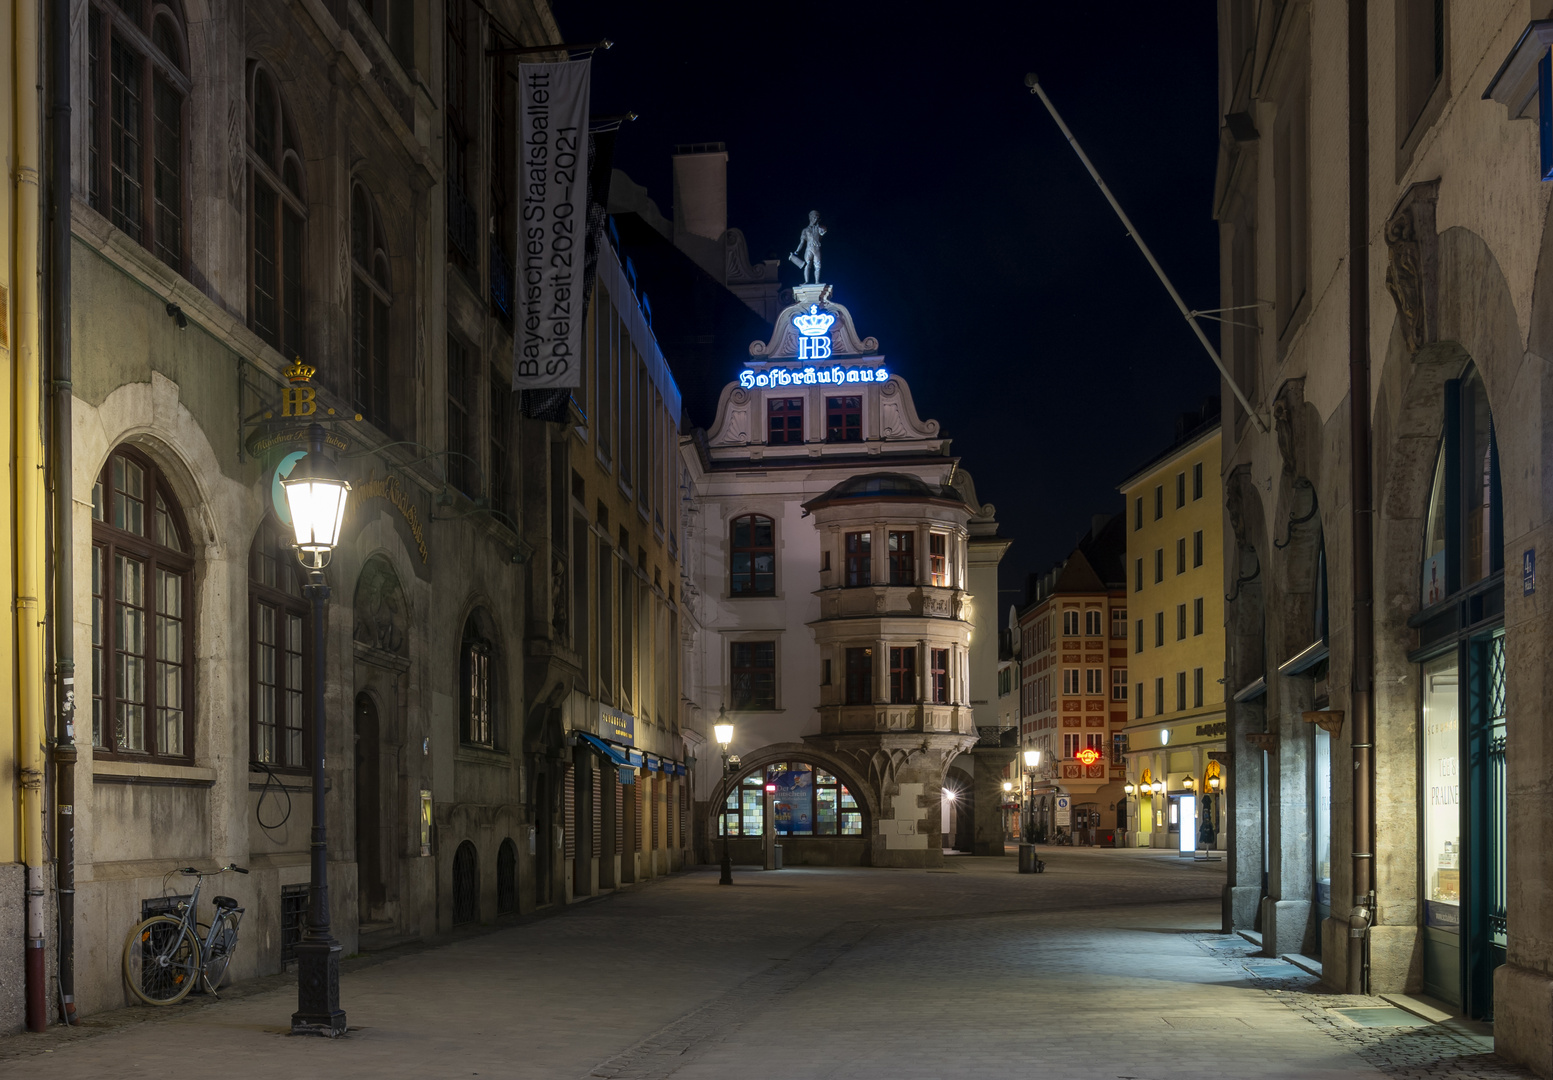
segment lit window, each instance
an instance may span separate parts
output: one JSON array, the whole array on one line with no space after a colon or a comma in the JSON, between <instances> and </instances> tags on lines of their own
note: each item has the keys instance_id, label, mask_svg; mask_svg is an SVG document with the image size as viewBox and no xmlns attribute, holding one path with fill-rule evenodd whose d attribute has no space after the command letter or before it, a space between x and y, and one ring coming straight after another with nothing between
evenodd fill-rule
<instances>
[{"instance_id":1,"label":"lit window","mask_svg":"<svg viewBox=\"0 0 1553 1080\"><path fill-rule=\"evenodd\" d=\"M949 577L947 569L947 535L942 533L931 533L930 538L930 563L931 585L938 587L947 587L949 583Z\"/></svg>"}]
</instances>

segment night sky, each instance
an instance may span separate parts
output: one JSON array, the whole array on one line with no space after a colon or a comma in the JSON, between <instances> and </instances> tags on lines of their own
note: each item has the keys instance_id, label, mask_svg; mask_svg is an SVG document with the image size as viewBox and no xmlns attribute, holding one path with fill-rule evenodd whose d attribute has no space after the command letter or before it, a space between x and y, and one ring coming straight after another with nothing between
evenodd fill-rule
<instances>
[{"instance_id":1,"label":"night sky","mask_svg":"<svg viewBox=\"0 0 1553 1080\"><path fill-rule=\"evenodd\" d=\"M1218 306L1217 227L1210 217L1217 138L1214 4L983 3L959 7L846 2L816 7L814 16L777 5L554 0L555 15L568 43L612 38L615 48L594 55L593 113L639 112L621 131L615 160L672 217L671 152L677 143L723 141L729 152L729 224L746 232L752 258L782 257L784 285L802 280L785 258L812 208L827 226L823 277L910 385L921 415L938 420L1013 544L1003 564L1001 603L1022 602L1025 578L1064 557L1095 514L1121 510L1117 484L1172 440L1177 416L1219 390L1217 372L1051 119L1022 81L1033 70L1191 308ZM745 356L728 356L730 380Z\"/></svg>"}]
</instances>

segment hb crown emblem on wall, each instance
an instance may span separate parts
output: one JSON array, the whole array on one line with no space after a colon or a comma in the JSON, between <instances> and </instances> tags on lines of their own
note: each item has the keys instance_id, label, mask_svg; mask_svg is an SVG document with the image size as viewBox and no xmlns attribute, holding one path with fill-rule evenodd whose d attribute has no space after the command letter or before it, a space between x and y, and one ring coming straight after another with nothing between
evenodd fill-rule
<instances>
[{"instance_id":1,"label":"hb crown emblem on wall","mask_svg":"<svg viewBox=\"0 0 1553 1080\"><path fill-rule=\"evenodd\" d=\"M797 357L801 360L819 360L828 359L831 355L831 342L827 332L835 320L835 316L828 312L823 312L818 309L817 304L811 304L808 311L795 316L792 321L801 336L797 343L798 348Z\"/></svg>"},{"instance_id":2,"label":"hb crown emblem on wall","mask_svg":"<svg viewBox=\"0 0 1553 1080\"><path fill-rule=\"evenodd\" d=\"M298 355L283 373L291 385L282 391L281 404L281 416L286 417L313 416L317 412L316 391L309 383L317 368L304 364Z\"/></svg>"}]
</instances>

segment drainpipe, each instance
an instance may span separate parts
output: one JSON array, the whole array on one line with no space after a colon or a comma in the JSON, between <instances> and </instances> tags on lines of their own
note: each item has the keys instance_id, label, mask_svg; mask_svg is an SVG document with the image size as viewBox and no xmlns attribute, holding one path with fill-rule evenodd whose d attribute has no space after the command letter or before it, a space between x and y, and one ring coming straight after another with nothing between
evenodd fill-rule
<instances>
[{"instance_id":1,"label":"drainpipe","mask_svg":"<svg viewBox=\"0 0 1553 1080\"><path fill-rule=\"evenodd\" d=\"M15 475L14 511L16 676L19 720L19 769L26 898L24 966L26 1027L35 1033L46 1029L44 794L45 738L43 594L44 535L39 334L39 63L38 4L18 3L13 8L12 94L15 137L15 259L12 283L16 293L16 324L12 393Z\"/></svg>"},{"instance_id":2,"label":"drainpipe","mask_svg":"<svg viewBox=\"0 0 1553 1080\"><path fill-rule=\"evenodd\" d=\"M1373 703L1374 635L1373 612L1373 521L1369 357L1369 272L1368 267L1369 189L1367 0L1348 0L1349 191L1349 350L1353 565L1353 661L1351 695L1352 805L1352 903L1349 919L1346 993L1361 994L1368 992L1369 933L1374 910L1373 803Z\"/></svg>"},{"instance_id":3,"label":"drainpipe","mask_svg":"<svg viewBox=\"0 0 1553 1080\"><path fill-rule=\"evenodd\" d=\"M58 968L61 1020L68 1025L74 1022L73 972L75 875L74 796L77 753L74 737L74 718L73 479L71 291L71 215L72 115L69 0L50 0L51 136L49 171L51 206L49 269L52 420L47 457L51 467L54 589L52 599L52 640L55 663L55 724L56 884L59 912L59 947Z\"/></svg>"}]
</instances>

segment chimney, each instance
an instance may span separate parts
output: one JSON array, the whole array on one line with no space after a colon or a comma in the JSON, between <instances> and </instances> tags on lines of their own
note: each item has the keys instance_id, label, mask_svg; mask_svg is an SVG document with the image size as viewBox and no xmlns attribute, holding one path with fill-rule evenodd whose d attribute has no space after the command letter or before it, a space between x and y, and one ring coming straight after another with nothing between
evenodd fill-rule
<instances>
[{"instance_id":1,"label":"chimney","mask_svg":"<svg viewBox=\"0 0 1553 1080\"><path fill-rule=\"evenodd\" d=\"M673 225L675 246L687 254L719 281L724 281L726 274L721 251L722 238L727 229L727 155L724 142L677 145L673 157Z\"/></svg>"}]
</instances>

